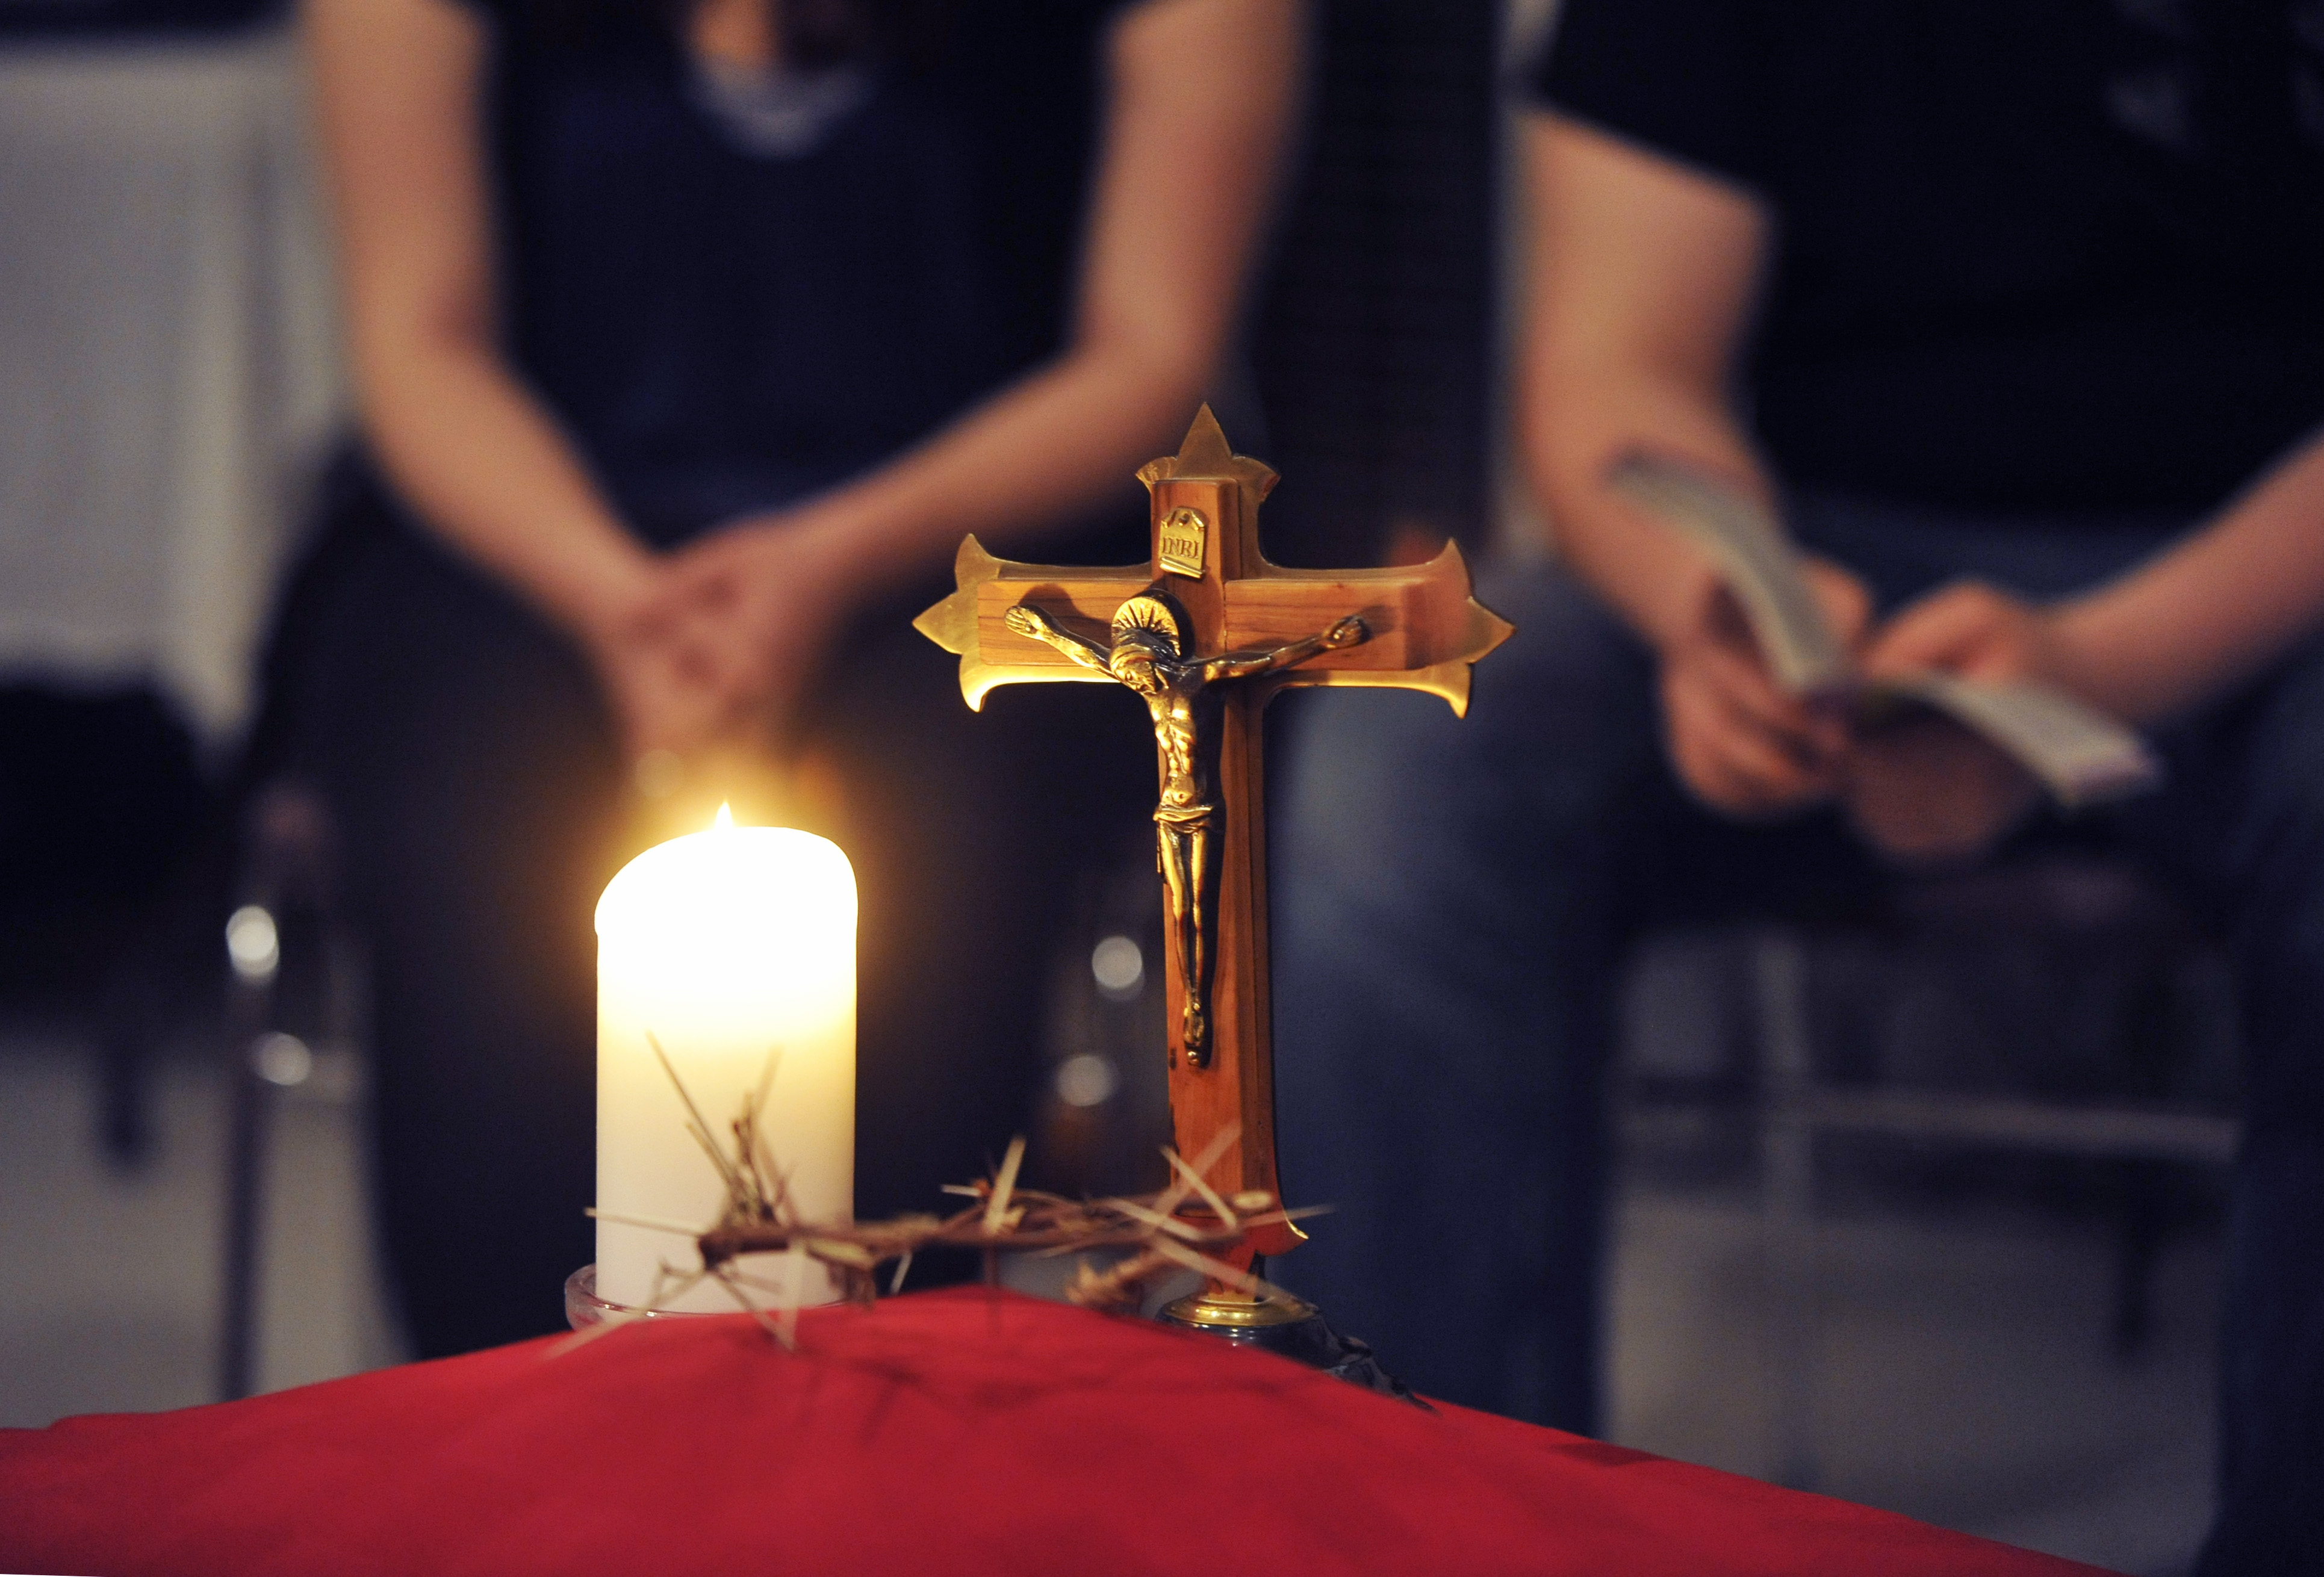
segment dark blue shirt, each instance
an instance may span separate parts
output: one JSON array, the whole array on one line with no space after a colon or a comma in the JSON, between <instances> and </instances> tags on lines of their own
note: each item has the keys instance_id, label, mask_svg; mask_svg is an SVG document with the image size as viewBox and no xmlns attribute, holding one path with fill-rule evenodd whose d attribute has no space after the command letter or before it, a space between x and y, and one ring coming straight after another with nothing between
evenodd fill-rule
<instances>
[{"instance_id":1,"label":"dark blue shirt","mask_svg":"<svg viewBox=\"0 0 2324 1577\"><path fill-rule=\"evenodd\" d=\"M671 542L740 513L784 503L880 462L1062 346L1096 132L1107 0L1004 0L955 5L928 48L863 62L853 102L805 153L756 152L706 106L696 67L669 31L639 14L580 9L582 0L493 0L493 117L500 266L509 354L565 425L632 523L651 540Z\"/></svg>"}]
</instances>

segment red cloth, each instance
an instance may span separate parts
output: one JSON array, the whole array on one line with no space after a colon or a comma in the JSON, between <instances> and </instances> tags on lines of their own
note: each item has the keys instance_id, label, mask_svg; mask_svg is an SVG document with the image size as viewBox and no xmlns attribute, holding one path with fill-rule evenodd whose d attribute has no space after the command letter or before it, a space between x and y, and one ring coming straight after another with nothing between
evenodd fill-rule
<instances>
[{"instance_id":1,"label":"red cloth","mask_svg":"<svg viewBox=\"0 0 2324 1577\"><path fill-rule=\"evenodd\" d=\"M1213 1567L1262 1572L1784 1573L2058 1573L2089 1570L1867 1509L1450 1406L1433 1416L1274 1358L1158 1327L973 1288L806 1314L791 1356L742 1316L632 1326L558 1357L555 1338L175 1414L89 1416L0 1435L0 1570L135 1576L591 1573L1180 1572Z\"/></svg>"}]
</instances>

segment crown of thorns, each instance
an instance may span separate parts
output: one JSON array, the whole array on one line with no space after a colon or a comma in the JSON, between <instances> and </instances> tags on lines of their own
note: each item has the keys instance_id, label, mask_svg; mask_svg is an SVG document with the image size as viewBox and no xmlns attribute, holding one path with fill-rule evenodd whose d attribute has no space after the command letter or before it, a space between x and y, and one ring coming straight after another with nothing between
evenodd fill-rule
<instances>
[{"instance_id":1,"label":"crown of thorns","mask_svg":"<svg viewBox=\"0 0 2324 1577\"><path fill-rule=\"evenodd\" d=\"M694 1239L702 1268L686 1271L663 1263L642 1310L650 1316L704 1279L720 1283L787 1348L795 1347L802 1281L797 1271L777 1281L744 1270L743 1256L782 1252L816 1261L836 1274L852 1301L869 1305L877 1295L872 1272L891 1260L896 1266L890 1293L899 1292L917 1250L964 1246L987 1254L987 1281L997 1280L996 1251L1025 1250L1049 1255L1113 1249L1129 1254L1103 1271L1081 1263L1065 1296L1083 1306L1123 1313L1137 1309L1148 1286L1180 1270L1193 1270L1250 1296L1288 1296L1229 1259L1256 1228L1287 1224L1321 1213L1316 1209L1285 1210L1268 1191L1219 1193L1208 1176L1240 1137L1240 1124L1228 1123L1192 1161L1165 1147L1174 1182L1158 1194L1079 1201L1017 1185L1027 1145L1017 1137L991 1180L944 1188L972 1202L946 1216L914 1213L882 1221L813 1223L801 1220L788 1190L788 1174L770 1150L761 1121L782 1061L779 1048L770 1050L756 1087L745 1094L723 1141L695 1101L653 1032L644 1038L675 1089L687 1115L685 1126L724 1185L725 1201L718 1221L703 1226L593 1210L595 1218ZM579 1332L552 1351L563 1351L612 1333L632 1316L624 1312ZM781 1299L774 1312L757 1306L745 1287Z\"/></svg>"}]
</instances>

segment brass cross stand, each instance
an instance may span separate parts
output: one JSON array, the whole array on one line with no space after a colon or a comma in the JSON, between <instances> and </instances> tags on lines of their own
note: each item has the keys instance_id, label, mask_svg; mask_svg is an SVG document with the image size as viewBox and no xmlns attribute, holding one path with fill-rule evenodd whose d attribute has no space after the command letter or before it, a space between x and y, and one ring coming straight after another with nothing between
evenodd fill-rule
<instances>
[{"instance_id":1,"label":"brass cross stand","mask_svg":"<svg viewBox=\"0 0 2324 1577\"><path fill-rule=\"evenodd\" d=\"M1209 1179L1222 1196L1280 1195L1275 1144L1260 722L1265 704L1284 687L1314 685L1387 687L1428 690L1465 713L1472 665L1508 637L1512 627L1473 600L1469 572L1456 545L1420 567L1328 571L1288 569L1268 563L1258 548L1258 509L1278 478L1264 463L1234 454L1206 405L1176 456L1155 460L1138 473L1149 490L1154 549L1150 563L1091 570L998 560L970 536L956 558L957 590L918 618L915 627L960 659L960 686L972 709L1000 684L1065 680L1122 683L1147 701L1157 743L1157 861L1167 890L1166 965L1170 1101L1179 1154L1202 1157L1230 1133ZM1217 1283L1165 1311L1173 1322L1314 1358L1330 1335L1312 1307L1295 1300L1243 1295ZM1305 1235L1288 1222L1254 1231L1237 1264L1289 1251Z\"/></svg>"}]
</instances>

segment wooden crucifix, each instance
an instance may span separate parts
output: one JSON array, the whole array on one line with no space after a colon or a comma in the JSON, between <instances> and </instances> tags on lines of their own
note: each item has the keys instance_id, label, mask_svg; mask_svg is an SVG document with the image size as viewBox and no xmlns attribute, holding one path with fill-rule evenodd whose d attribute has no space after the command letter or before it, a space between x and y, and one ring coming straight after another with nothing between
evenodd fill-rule
<instances>
[{"instance_id":1,"label":"wooden crucifix","mask_svg":"<svg viewBox=\"0 0 2324 1577\"><path fill-rule=\"evenodd\" d=\"M1219 1193L1280 1195L1274 1134L1261 713L1274 692L1294 685L1394 687L1428 690L1465 712L1472 664L1507 639L1512 627L1472 600L1469 572L1456 545L1419 567L1327 571L1289 569L1268 563L1258 548L1258 509L1278 478L1264 463L1234 454L1206 405L1176 456L1153 461L1138 473L1149 490L1154 548L1150 563L1088 570L995 559L971 536L956 558L957 590L916 620L916 628L960 659L960 685L971 708L1001 684L1063 680L1122 683L1147 700L1157 742L1157 860L1169 904L1165 952L1171 1109L1179 1152L1199 1157L1231 1126L1237 1132L1211 1174ZM1253 1234L1258 1252L1281 1254L1301 1238L1287 1224Z\"/></svg>"}]
</instances>

